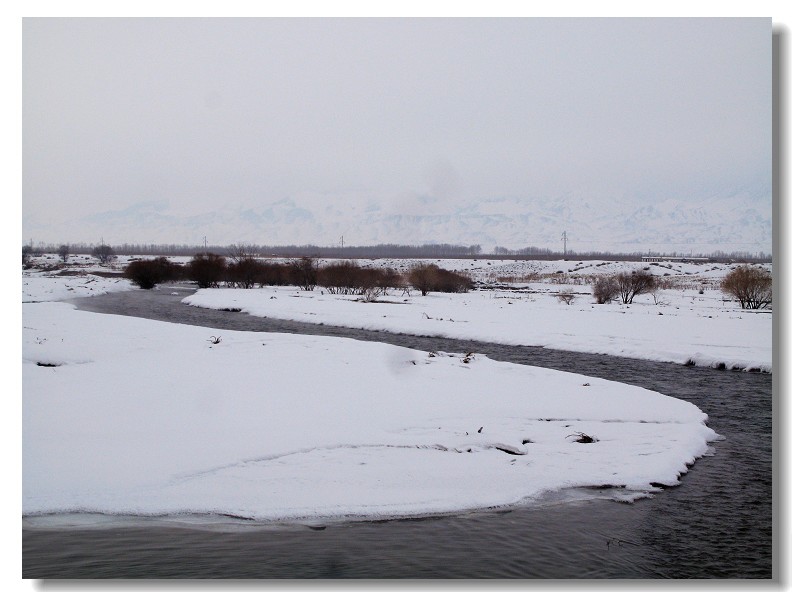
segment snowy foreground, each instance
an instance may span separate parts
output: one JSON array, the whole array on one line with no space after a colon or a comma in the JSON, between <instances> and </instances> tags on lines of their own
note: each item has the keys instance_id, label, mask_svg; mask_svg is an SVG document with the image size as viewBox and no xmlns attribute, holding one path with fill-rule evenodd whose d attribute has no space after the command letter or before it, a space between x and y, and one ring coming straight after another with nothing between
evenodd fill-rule
<instances>
[{"instance_id":1,"label":"snowy foreground","mask_svg":"<svg viewBox=\"0 0 792 592\"><path fill-rule=\"evenodd\" d=\"M144 515L189 514L225 514L262 520L286 520L423 515L530 502L549 492L584 486L616 486L626 500L650 494L658 484L672 485L718 436L705 425L706 415L692 404L632 386L579 375L492 361L478 354L429 352L338 338L235 332L78 311L63 302L41 302L28 284L28 297L39 302L23 304L23 515L83 512ZM310 300L282 290L272 302ZM335 305L382 310L384 305L340 302ZM598 439L590 444L574 441L580 432ZM238 293L266 295L265 289ZM104 280L106 289L123 288ZM402 309L428 310L413 304Z\"/></svg>"}]
</instances>

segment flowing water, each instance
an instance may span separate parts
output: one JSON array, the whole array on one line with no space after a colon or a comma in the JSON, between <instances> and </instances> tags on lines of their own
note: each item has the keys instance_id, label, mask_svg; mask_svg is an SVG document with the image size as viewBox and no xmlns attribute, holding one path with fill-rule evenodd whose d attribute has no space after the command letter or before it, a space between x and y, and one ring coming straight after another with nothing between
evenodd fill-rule
<instances>
[{"instance_id":1,"label":"flowing water","mask_svg":"<svg viewBox=\"0 0 792 592\"><path fill-rule=\"evenodd\" d=\"M194 308L179 303L192 289L167 286L160 290L123 292L73 301L82 309L232 330L267 331L337 336L387 343L424 350L483 353L494 359L573 372L637 385L694 403L709 415L709 425L725 439L714 443L715 454L698 459L680 485L631 504L606 499L609 492L578 490L551 494L539 505L452 516L401 520L265 525L222 519L193 523L162 520L106 520L92 526L48 526L32 523L23 528L23 578L772 578L772 377L767 374L737 372L536 348L368 331L261 318L241 313Z\"/></svg>"}]
</instances>

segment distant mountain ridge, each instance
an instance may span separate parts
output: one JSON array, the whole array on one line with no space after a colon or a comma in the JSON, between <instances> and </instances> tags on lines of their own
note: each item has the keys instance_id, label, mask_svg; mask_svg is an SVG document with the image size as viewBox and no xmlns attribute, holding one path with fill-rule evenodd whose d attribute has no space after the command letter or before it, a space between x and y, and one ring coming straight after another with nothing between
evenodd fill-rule
<instances>
[{"instance_id":1,"label":"distant mountain ridge","mask_svg":"<svg viewBox=\"0 0 792 592\"><path fill-rule=\"evenodd\" d=\"M166 202L142 202L121 210L106 211L70 221L54 228L28 218L23 221L24 238L35 237L48 242L98 242L100 236L110 244L135 243L202 244L205 236L212 245L245 242L260 244L312 244L326 246L339 245L342 236L346 245L450 243L457 244L481 244L485 251L497 246L515 249L531 246L561 250L563 232L567 233L569 250L627 252L643 251L686 252L742 251L771 253L772 247L772 214L770 204L738 196L690 204L671 199L652 204L632 204L624 200L605 203L592 203L580 198L533 199L499 198L466 202L443 210L435 203L425 209L414 202L405 204L403 211L364 200L324 203L318 200L285 199L260 206L225 208L198 214L181 214L170 211Z\"/></svg>"}]
</instances>

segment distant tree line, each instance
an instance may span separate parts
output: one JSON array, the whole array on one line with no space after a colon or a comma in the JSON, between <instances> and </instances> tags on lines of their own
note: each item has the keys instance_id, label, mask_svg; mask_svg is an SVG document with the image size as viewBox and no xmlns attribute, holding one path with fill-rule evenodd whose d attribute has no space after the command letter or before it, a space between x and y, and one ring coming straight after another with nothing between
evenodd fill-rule
<instances>
[{"instance_id":1,"label":"distant tree line","mask_svg":"<svg viewBox=\"0 0 792 592\"><path fill-rule=\"evenodd\" d=\"M446 243L414 245L385 243L371 246L326 247L315 245L270 245L248 244L244 246L247 251L260 257L351 259L380 258L473 258L555 260L563 258L581 260L639 261L646 255L673 257L705 257L715 262L759 263L772 261L772 255L761 252L752 253L745 251L702 253L680 253L675 251L661 254L642 252L614 253L609 251L587 251L583 252L569 251L565 254L560 251L532 246L516 249L496 246L491 253L484 253L481 245L459 245ZM224 256L232 256L238 245L214 245L200 246L184 244L124 243L112 247L114 255L135 256L185 256L190 257L203 252L211 252ZM59 245L39 243L35 248L32 244L23 246L23 261L34 255L46 253L59 254L59 249L66 248L69 254L95 255L96 248L108 246L83 243L72 243L68 245Z\"/></svg>"}]
</instances>

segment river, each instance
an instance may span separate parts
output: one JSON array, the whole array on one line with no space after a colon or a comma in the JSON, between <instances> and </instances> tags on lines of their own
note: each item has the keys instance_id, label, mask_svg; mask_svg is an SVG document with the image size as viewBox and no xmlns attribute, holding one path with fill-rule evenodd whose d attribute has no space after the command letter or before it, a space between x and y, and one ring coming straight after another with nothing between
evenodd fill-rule
<instances>
[{"instance_id":1,"label":"river","mask_svg":"<svg viewBox=\"0 0 792 592\"><path fill-rule=\"evenodd\" d=\"M557 369L632 384L692 402L709 415L709 426L725 438L713 444L714 454L698 460L677 486L631 504L611 500L608 492L576 490L548 495L542 504L495 511L423 519L270 525L224 520L191 524L164 520L116 520L101 525L64 527L33 525L23 527L23 578L772 578L772 375L731 371L554 350L369 331L262 318L240 313L187 307L179 302L193 289L165 285L159 290L122 292L72 301L81 309L232 330L316 334L383 342L423 350L481 353L498 360Z\"/></svg>"}]
</instances>

